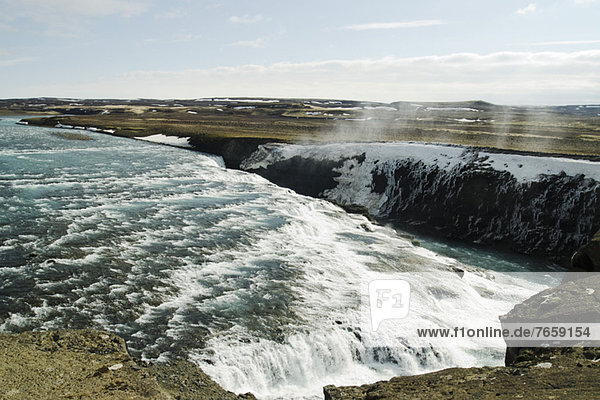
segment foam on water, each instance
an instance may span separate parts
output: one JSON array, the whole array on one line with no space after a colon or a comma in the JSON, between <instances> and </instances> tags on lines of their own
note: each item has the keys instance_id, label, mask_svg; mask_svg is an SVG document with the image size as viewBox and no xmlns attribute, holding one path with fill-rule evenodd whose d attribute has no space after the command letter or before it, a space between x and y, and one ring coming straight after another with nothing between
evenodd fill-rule
<instances>
[{"instance_id":1,"label":"foam on water","mask_svg":"<svg viewBox=\"0 0 600 400\"><path fill-rule=\"evenodd\" d=\"M503 344L458 339L449 346L400 334L398 325L385 322L377 333L368 330L363 307L369 280L409 273L414 297L411 318L403 322L403 329L453 326L464 320L483 326L497 324L497 316L544 286L498 273L487 273L413 244L393 229L371 223L362 216L351 215L325 201L308 198L276 186L256 175L224 169L220 160L182 149L154 145L88 132L93 141L73 141L48 134L48 129L13 125L9 119L0 121L0 206L5 212L0 215L0 330L12 333L28 329L85 328L107 329L124 336L131 352L144 358L162 361L179 354L189 357L226 388L238 392L250 391L263 398L319 397L325 384L361 384L401 374L412 374L456 365L465 366L502 363ZM463 279L451 271L453 267L467 271Z\"/></svg>"}]
</instances>

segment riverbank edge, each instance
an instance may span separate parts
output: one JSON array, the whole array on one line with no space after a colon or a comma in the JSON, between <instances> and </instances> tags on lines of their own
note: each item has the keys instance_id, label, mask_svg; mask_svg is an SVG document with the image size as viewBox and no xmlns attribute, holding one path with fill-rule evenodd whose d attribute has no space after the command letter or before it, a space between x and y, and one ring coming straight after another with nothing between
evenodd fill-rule
<instances>
[{"instance_id":1,"label":"riverbank edge","mask_svg":"<svg viewBox=\"0 0 600 400\"><path fill-rule=\"evenodd\" d=\"M176 359L163 364L146 363L130 355L122 338L112 333L89 329L81 330L29 331L17 334L0 334L0 399L31 399L80 398L103 399L198 399L227 400L256 399L251 393L239 395L224 390L198 367L187 360Z\"/></svg>"}]
</instances>

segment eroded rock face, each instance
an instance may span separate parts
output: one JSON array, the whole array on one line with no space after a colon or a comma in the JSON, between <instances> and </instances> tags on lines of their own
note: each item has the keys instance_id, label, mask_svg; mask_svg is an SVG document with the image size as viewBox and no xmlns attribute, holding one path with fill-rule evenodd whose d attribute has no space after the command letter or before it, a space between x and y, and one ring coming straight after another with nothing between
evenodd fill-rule
<instances>
[{"instance_id":1,"label":"eroded rock face","mask_svg":"<svg viewBox=\"0 0 600 400\"><path fill-rule=\"evenodd\" d=\"M313 197L320 197L325 190L334 188L338 183L334 180L341 175L334 170L342 164L342 161L314 160L299 156L295 156L288 159L277 161L271 166L267 168L248 169L247 171L256 173L276 184L283 187L289 188L300 194Z\"/></svg>"},{"instance_id":2,"label":"eroded rock face","mask_svg":"<svg viewBox=\"0 0 600 400\"><path fill-rule=\"evenodd\" d=\"M300 194L315 197L323 197L328 198L325 193L339 185L338 178L343 174L337 170L350 160L360 163L365 159L365 154L355 154L348 157L342 157L337 159L319 158L311 157L311 155L293 155L289 157L281 157L273 150L283 148L279 145L268 145L259 147L257 151L243 161L239 166L244 170L258 174L280 186L292 189Z\"/></svg>"},{"instance_id":3,"label":"eroded rock face","mask_svg":"<svg viewBox=\"0 0 600 400\"><path fill-rule=\"evenodd\" d=\"M570 279L556 287L545 290L517 305L507 314L500 317L501 322L539 322L592 323L600 321L600 274L576 275L584 278L575 280Z\"/></svg>"},{"instance_id":4,"label":"eroded rock face","mask_svg":"<svg viewBox=\"0 0 600 400\"><path fill-rule=\"evenodd\" d=\"M600 185L595 181L579 176L574 177L563 174L540 176L537 181L523 182L516 180L509 172L480 167L478 160L473 161L456 167L449 171L441 168L428 166L420 162L402 161L391 167L381 166L374 173L373 191L377 190L376 181L383 181L380 174L385 174L387 185L379 184L379 188L386 199L382 206L386 216L401 222L424 227L452 238L482 243L496 244L524 253L548 257L562 263L569 259L562 255L571 253L588 239L592 229L600 224L600 213L597 209L597 200L600 196Z\"/></svg>"},{"instance_id":5,"label":"eroded rock face","mask_svg":"<svg viewBox=\"0 0 600 400\"><path fill-rule=\"evenodd\" d=\"M0 334L0 399L55 399L59 398L114 399L211 399L218 400L253 399L252 394L238 396L223 389L193 364L186 361L176 361L172 364L162 365L150 365L139 363L129 355L122 338L110 333L92 330L65 330L44 332L26 332L19 334Z\"/></svg>"},{"instance_id":6,"label":"eroded rock face","mask_svg":"<svg viewBox=\"0 0 600 400\"><path fill-rule=\"evenodd\" d=\"M189 143L193 149L204 152L222 156L227 168L239 168L241 162L257 150L258 146L267 143L269 140L249 137L247 138L242 137L238 138L221 138L208 135L204 136L197 135L190 138Z\"/></svg>"}]
</instances>

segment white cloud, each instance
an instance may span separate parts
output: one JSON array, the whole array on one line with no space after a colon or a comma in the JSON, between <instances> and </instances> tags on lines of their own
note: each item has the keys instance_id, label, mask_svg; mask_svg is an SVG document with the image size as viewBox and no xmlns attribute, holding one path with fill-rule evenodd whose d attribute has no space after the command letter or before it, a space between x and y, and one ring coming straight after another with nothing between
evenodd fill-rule
<instances>
[{"instance_id":1,"label":"white cloud","mask_svg":"<svg viewBox=\"0 0 600 400\"><path fill-rule=\"evenodd\" d=\"M154 15L156 19L175 19L184 17L187 14L185 10L181 9L172 9L162 13Z\"/></svg>"},{"instance_id":2,"label":"white cloud","mask_svg":"<svg viewBox=\"0 0 600 400\"><path fill-rule=\"evenodd\" d=\"M9 32L17 32L18 30L14 27L6 23L4 23L0 21L0 31Z\"/></svg>"},{"instance_id":3,"label":"white cloud","mask_svg":"<svg viewBox=\"0 0 600 400\"><path fill-rule=\"evenodd\" d=\"M368 30L394 29L413 28L432 26L445 24L444 22L439 20L414 20L416 21L392 22L386 22L359 24L349 25L342 27L342 29L359 31Z\"/></svg>"},{"instance_id":4,"label":"white cloud","mask_svg":"<svg viewBox=\"0 0 600 400\"><path fill-rule=\"evenodd\" d=\"M36 60L36 58L34 57L23 57L19 58L16 58L4 60L0 59L0 67L6 67L15 65ZM2 56L2 53L0 53L0 56Z\"/></svg>"},{"instance_id":5,"label":"white cloud","mask_svg":"<svg viewBox=\"0 0 600 400\"><path fill-rule=\"evenodd\" d=\"M209 10L216 9L223 7L223 3L219 2L220 1L217 1L213 2L205 2L204 8Z\"/></svg>"},{"instance_id":6,"label":"white cloud","mask_svg":"<svg viewBox=\"0 0 600 400\"><path fill-rule=\"evenodd\" d=\"M220 96L311 97L390 101L400 100L423 101L447 101L471 99L481 99L502 104L551 104L600 103L600 49L578 52L501 52L484 55L469 53L461 53L439 56L346 60L334 60L300 63L277 63L269 65L250 65L179 71L141 71L124 74L108 79L74 85L67 82L42 87L22 88L26 92L10 93L11 96L22 96L28 93L44 93L55 96L123 98L149 97L162 98L190 98Z\"/></svg>"},{"instance_id":7,"label":"white cloud","mask_svg":"<svg viewBox=\"0 0 600 400\"><path fill-rule=\"evenodd\" d=\"M264 47L266 41L262 38L258 38L254 40L243 41L239 41L228 44L228 46L241 47L248 47L257 48Z\"/></svg>"},{"instance_id":8,"label":"white cloud","mask_svg":"<svg viewBox=\"0 0 600 400\"><path fill-rule=\"evenodd\" d=\"M541 46L567 45L575 45L596 44L600 44L600 40L573 40L571 41L554 41L544 42L530 43L530 45Z\"/></svg>"},{"instance_id":9,"label":"white cloud","mask_svg":"<svg viewBox=\"0 0 600 400\"><path fill-rule=\"evenodd\" d=\"M118 15L124 17L128 17L142 13L147 9L148 4L139 0L29 0L0 0L0 6L7 14L13 17L20 17L31 18L43 22L45 18L55 19L60 17L64 18L75 17L101 17L111 15Z\"/></svg>"},{"instance_id":10,"label":"white cloud","mask_svg":"<svg viewBox=\"0 0 600 400\"><path fill-rule=\"evenodd\" d=\"M35 22L27 25L29 29L43 32L47 35L65 38L75 38L80 36L89 29L89 19L109 16L130 17L143 13L149 5L147 1L141 0L0 0L0 7L4 21L19 18Z\"/></svg>"},{"instance_id":11,"label":"white cloud","mask_svg":"<svg viewBox=\"0 0 600 400\"><path fill-rule=\"evenodd\" d=\"M178 43L193 42L198 41L203 39L203 34L183 33L177 33L169 36L163 36L159 37L147 38L142 41L145 43Z\"/></svg>"},{"instance_id":12,"label":"white cloud","mask_svg":"<svg viewBox=\"0 0 600 400\"><path fill-rule=\"evenodd\" d=\"M257 15L231 16L228 20L232 23L257 23L261 22L266 21L266 18L261 14L255 14Z\"/></svg>"},{"instance_id":13,"label":"white cloud","mask_svg":"<svg viewBox=\"0 0 600 400\"><path fill-rule=\"evenodd\" d=\"M517 10L516 13L522 15L530 13L535 12L537 8L537 5L534 3L530 3L530 4L523 8Z\"/></svg>"},{"instance_id":14,"label":"white cloud","mask_svg":"<svg viewBox=\"0 0 600 400\"><path fill-rule=\"evenodd\" d=\"M596 0L573 0L574 3L579 4L590 4L596 2Z\"/></svg>"}]
</instances>

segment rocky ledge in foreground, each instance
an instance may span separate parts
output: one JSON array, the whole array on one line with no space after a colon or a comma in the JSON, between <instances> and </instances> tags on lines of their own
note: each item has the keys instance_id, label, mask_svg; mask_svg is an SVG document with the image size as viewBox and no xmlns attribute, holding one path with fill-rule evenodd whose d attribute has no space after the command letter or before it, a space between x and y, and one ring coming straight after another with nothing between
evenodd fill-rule
<instances>
[{"instance_id":1,"label":"rocky ledge in foreground","mask_svg":"<svg viewBox=\"0 0 600 400\"><path fill-rule=\"evenodd\" d=\"M163 365L148 365L134 360L128 353L123 339L113 334L92 330L63 330L44 332L27 332L19 334L0 334L0 399L45 399L68 398L107 399L197 399L218 400L255 399L254 395L248 394L238 396L222 388L192 363L180 359Z\"/></svg>"}]
</instances>

